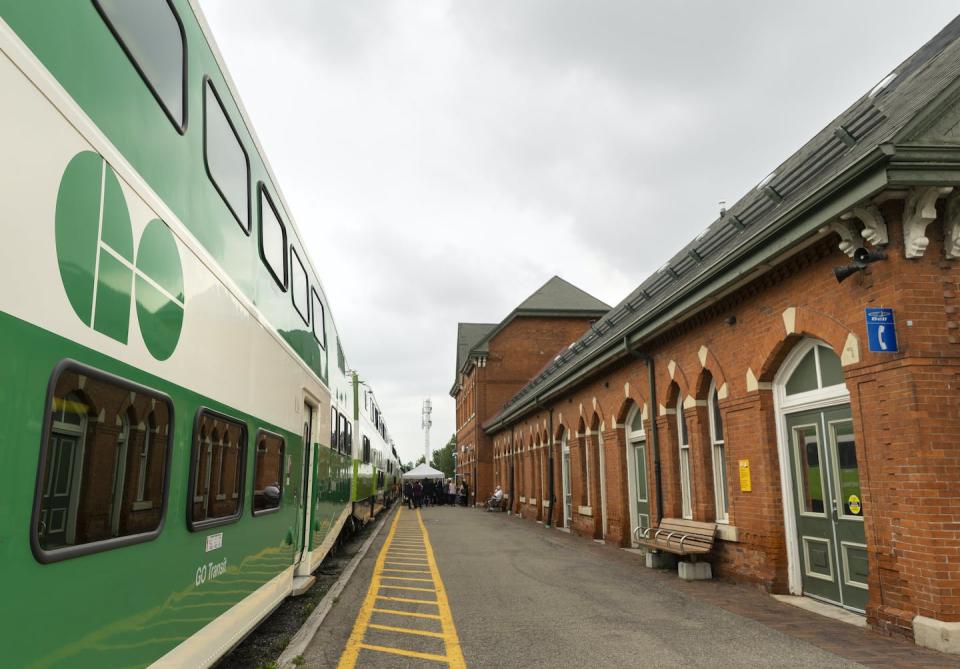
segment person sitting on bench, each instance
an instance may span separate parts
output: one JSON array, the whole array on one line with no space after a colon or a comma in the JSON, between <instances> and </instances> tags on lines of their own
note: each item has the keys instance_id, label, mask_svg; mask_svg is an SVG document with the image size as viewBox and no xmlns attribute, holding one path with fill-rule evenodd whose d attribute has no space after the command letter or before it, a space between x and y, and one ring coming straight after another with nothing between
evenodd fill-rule
<instances>
[{"instance_id":1,"label":"person sitting on bench","mask_svg":"<svg viewBox=\"0 0 960 669\"><path fill-rule=\"evenodd\" d=\"M490 511L499 509L503 499L504 493L501 486L497 485L495 490L491 497L488 500L486 506L486 510Z\"/></svg>"}]
</instances>

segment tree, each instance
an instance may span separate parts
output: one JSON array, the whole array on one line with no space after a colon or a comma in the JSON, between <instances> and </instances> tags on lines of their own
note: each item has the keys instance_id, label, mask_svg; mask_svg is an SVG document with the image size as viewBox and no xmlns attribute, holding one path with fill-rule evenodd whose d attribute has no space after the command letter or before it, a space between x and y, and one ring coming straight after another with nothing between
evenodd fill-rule
<instances>
[{"instance_id":1,"label":"tree","mask_svg":"<svg viewBox=\"0 0 960 669\"><path fill-rule=\"evenodd\" d=\"M431 466L436 469L444 473L447 478L454 478L455 466L454 455L456 448L456 436L454 433L444 447L434 452L432 456Z\"/></svg>"},{"instance_id":2,"label":"tree","mask_svg":"<svg viewBox=\"0 0 960 669\"><path fill-rule=\"evenodd\" d=\"M425 462L425 456L420 456L417 460L415 464L415 466L426 463Z\"/></svg>"}]
</instances>

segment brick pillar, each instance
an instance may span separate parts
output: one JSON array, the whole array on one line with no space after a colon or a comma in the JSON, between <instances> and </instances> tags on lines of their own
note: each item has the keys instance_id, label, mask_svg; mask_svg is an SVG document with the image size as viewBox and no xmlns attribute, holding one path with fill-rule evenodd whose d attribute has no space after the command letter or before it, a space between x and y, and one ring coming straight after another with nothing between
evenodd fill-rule
<instances>
[{"instance_id":1,"label":"brick pillar","mask_svg":"<svg viewBox=\"0 0 960 669\"><path fill-rule=\"evenodd\" d=\"M629 509L627 505L628 497L628 490L625 448L625 434L623 429L614 428L603 432L605 467L604 475L606 482L606 487L608 526L606 540L625 546L629 545L630 521Z\"/></svg>"}]
</instances>

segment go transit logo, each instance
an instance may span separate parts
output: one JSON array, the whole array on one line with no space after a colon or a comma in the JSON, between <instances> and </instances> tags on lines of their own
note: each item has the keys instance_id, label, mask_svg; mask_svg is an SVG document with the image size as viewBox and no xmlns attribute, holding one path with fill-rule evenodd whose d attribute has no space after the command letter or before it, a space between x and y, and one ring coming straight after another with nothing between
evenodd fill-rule
<instances>
[{"instance_id":1,"label":"go transit logo","mask_svg":"<svg viewBox=\"0 0 960 669\"><path fill-rule=\"evenodd\" d=\"M77 316L96 331L124 344L128 342L132 300L135 295L137 317L143 340L154 359L165 360L171 356L178 343L182 327L185 302L181 261L174 236L164 222L158 219L151 220L144 229L135 252L132 223L120 182L112 169L98 153L84 150L72 158L62 176L57 199L55 219L56 248L61 278L68 298Z\"/></svg>"}]
</instances>

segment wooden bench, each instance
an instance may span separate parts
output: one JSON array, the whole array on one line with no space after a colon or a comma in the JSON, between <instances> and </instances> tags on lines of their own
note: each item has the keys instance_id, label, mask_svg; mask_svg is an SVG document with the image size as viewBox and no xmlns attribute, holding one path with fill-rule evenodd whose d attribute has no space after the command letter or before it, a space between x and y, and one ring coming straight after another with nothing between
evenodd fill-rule
<instances>
[{"instance_id":1,"label":"wooden bench","mask_svg":"<svg viewBox=\"0 0 960 669\"><path fill-rule=\"evenodd\" d=\"M495 503L489 500L486 506L486 511L493 511L504 512L509 509L509 495L504 494L502 498L497 502Z\"/></svg>"},{"instance_id":2,"label":"wooden bench","mask_svg":"<svg viewBox=\"0 0 960 669\"><path fill-rule=\"evenodd\" d=\"M711 551L714 545L717 527L716 523L703 522L674 518L662 518L659 528L636 528L635 534L640 545L656 550L663 551L683 556L690 556L691 561L696 561L697 556L705 554Z\"/></svg>"}]
</instances>

